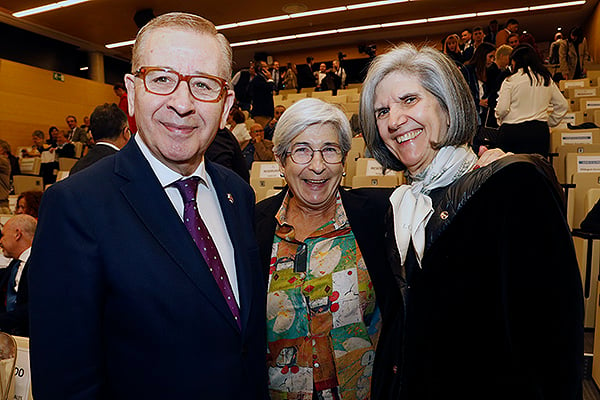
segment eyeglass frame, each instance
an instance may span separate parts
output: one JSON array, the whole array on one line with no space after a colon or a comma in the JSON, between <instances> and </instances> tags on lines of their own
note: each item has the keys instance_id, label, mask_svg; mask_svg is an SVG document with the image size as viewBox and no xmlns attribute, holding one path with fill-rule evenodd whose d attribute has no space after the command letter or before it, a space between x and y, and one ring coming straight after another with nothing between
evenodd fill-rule
<instances>
[{"instance_id":1,"label":"eyeglass frame","mask_svg":"<svg viewBox=\"0 0 600 400\"><path fill-rule=\"evenodd\" d=\"M138 70L133 73L133 76L142 80L146 91L155 95L166 96L170 95L176 91L180 83L183 81L187 82L188 89L193 98L201 102L216 103L220 101L229 88L229 86L226 80L220 77L208 74L198 74L184 75L173 69L168 67L152 66L141 66ZM178 81L171 92L163 94L154 92L148 89L145 77L149 71L162 71L172 73L178 77ZM221 88L219 94L215 100L206 100L197 98L192 92L190 85L190 80L197 77L214 79L218 82Z\"/></svg>"},{"instance_id":2,"label":"eyeglass frame","mask_svg":"<svg viewBox=\"0 0 600 400\"><path fill-rule=\"evenodd\" d=\"M317 152L321 153L321 157L324 163L331 165L343 164L345 157L340 145L336 144L327 144L320 149L313 149L310 145L306 144L299 144L299 143L292 146L292 147L297 146L304 146L312 151L310 159L305 163L299 163L293 159L293 155L291 150L286 152L292 162L297 165L307 165L311 163L314 158L314 154ZM327 161L323 155L323 148L328 147L326 146L331 146L336 147L340 150L341 160L337 162L332 163Z\"/></svg>"}]
</instances>

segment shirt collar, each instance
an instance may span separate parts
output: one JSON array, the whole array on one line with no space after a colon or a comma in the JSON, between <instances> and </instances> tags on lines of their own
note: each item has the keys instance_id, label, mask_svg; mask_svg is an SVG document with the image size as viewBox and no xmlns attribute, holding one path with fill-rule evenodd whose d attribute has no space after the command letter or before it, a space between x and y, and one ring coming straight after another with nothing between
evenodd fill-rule
<instances>
[{"instance_id":1,"label":"shirt collar","mask_svg":"<svg viewBox=\"0 0 600 400\"><path fill-rule=\"evenodd\" d=\"M24 264L27 262L31 252L31 247L28 248L22 252L18 259L19 260Z\"/></svg>"},{"instance_id":2,"label":"shirt collar","mask_svg":"<svg viewBox=\"0 0 600 400\"><path fill-rule=\"evenodd\" d=\"M97 144L95 145L104 145L114 149L118 151L120 150L117 146L112 143L107 142L103 141L99 141L95 143Z\"/></svg>"},{"instance_id":3,"label":"shirt collar","mask_svg":"<svg viewBox=\"0 0 600 400\"><path fill-rule=\"evenodd\" d=\"M336 206L335 215L333 221L334 229L336 230L340 229L349 223L349 222L342 203L340 194L338 189L336 196ZM288 189L285 196L281 206L277 213L275 217L279 225L283 225L287 223L287 212L289 205L289 201L292 195L291 190Z\"/></svg>"},{"instance_id":4,"label":"shirt collar","mask_svg":"<svg viewBox=\"0 0 600 400\"><path fill-rule=\"evenodd\" d=\"M190 176L184 176L174 171L161 162L154 156L138 133L134 137L134 138L142 153L149 163L153 171L157 177L162 187L165 188L171 185L176 181L193 176L199 177L202 184L209 188L210 188L209 183L210 181L207 176L204 159L201 162L195 171Z\"/></svg>"}]
</instances>

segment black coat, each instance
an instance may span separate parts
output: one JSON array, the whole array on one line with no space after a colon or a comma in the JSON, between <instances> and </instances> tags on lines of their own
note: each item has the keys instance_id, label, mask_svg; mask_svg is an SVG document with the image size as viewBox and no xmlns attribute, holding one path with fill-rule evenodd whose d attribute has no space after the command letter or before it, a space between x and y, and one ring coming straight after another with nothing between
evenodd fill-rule
<instances>
[{"instance_id":1,"label":"black coat","mask_svg":"<svg viewBox=\"0 0 600 400\"><path fill-rule=\"evenodd\" d=\"M375 368L373 398L402 400L453 399L582 399L583 301L581 281L570 234L564 215L560 189L549 165L537 157L520 155L505 158L464 176L449 186L431 191L434 213L426 227L426 246L421 269L410 251L404 269L400 266L391 220L388 227L388 245L391 253L390 262L403 293L404 308L393 323L384 328L379 344L386 349Z\"/></svg>"},{"instance_id":2,"label":"black coat","mask_svg":"<svg viewBox=\"0 0 600 400\"><path fill-rule=\"evenodd\" d=\"M248 168L238 142L234 135L227 129L219 129L213 141L206 151L204 156L209 160L224 166L230 169L239 175L242 179L248 183L250 178Z\"/></svg>"},{"instance_id":3,"label":"black coat","mask_svg":"<svg viewBox=\"0 0 600 400\"><path fill-rule=\"evenodd\" d=\"M88 151L88 153L74 164L70 171L70 175L82 170L90 166L101 159L110 155L117 153L117 150L109 146L105 145L101 143L98 143Z\"/></svg>"}]
</instances>

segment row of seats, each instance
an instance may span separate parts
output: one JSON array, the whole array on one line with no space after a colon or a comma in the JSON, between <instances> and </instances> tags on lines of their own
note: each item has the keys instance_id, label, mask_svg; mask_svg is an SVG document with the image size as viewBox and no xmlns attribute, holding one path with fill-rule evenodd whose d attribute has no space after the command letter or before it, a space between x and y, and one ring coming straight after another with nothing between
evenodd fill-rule
<instances>
[{"instance_id":1,"label":"row of seats","mask_svg":"<svg viewBox=\"0 0 600 400\"><path fill-rule=\"evenodd\" d=\"M559 182L564 185L567 202L567 221L571 229L579 227L582 220L600 197L600 129L591 127L587 129L568 130L567 124L580 125L587 122L600 126L600 70L590 70L586 79L559 81L559 88L569 102L569 111L560 125L551 129L550 144L551 160ZM598 243L593 250L595 262L587 263L588 245L592 243L579 237L574 237L574 243L584 287L584 300L585 308L584 327L589 328L595 327L597 313L600 309L597 305L599 292L597 283L600 248Z\"/></svg>"}]
</instances>

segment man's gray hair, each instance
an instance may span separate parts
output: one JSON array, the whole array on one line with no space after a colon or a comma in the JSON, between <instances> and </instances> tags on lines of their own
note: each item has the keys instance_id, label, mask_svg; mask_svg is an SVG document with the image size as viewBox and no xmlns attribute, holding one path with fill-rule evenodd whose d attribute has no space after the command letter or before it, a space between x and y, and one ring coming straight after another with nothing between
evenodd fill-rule
<instances>
[{"instance_id":1,"label":"man's gray hair","mask_svg":"<svg viewBox=\"0 0 600 400\"><path fill-rule=\"evenodd\" d=\"M189 30L201 34L205 34L214 37L217 42L220 49L222 61L219 63L221 78L230 81L232 70L232 50L230 44L223 34L219 33L212 22L202 17L193 14L177 12L173 12L158 16L149 22L138 32L132 52L132 64L133 72L137 71L142 65L140 65L142 54L146 49L144 49L144 39L151 31L161 28L169 28L183 30Z\"/></svg>"}]
</instances>

